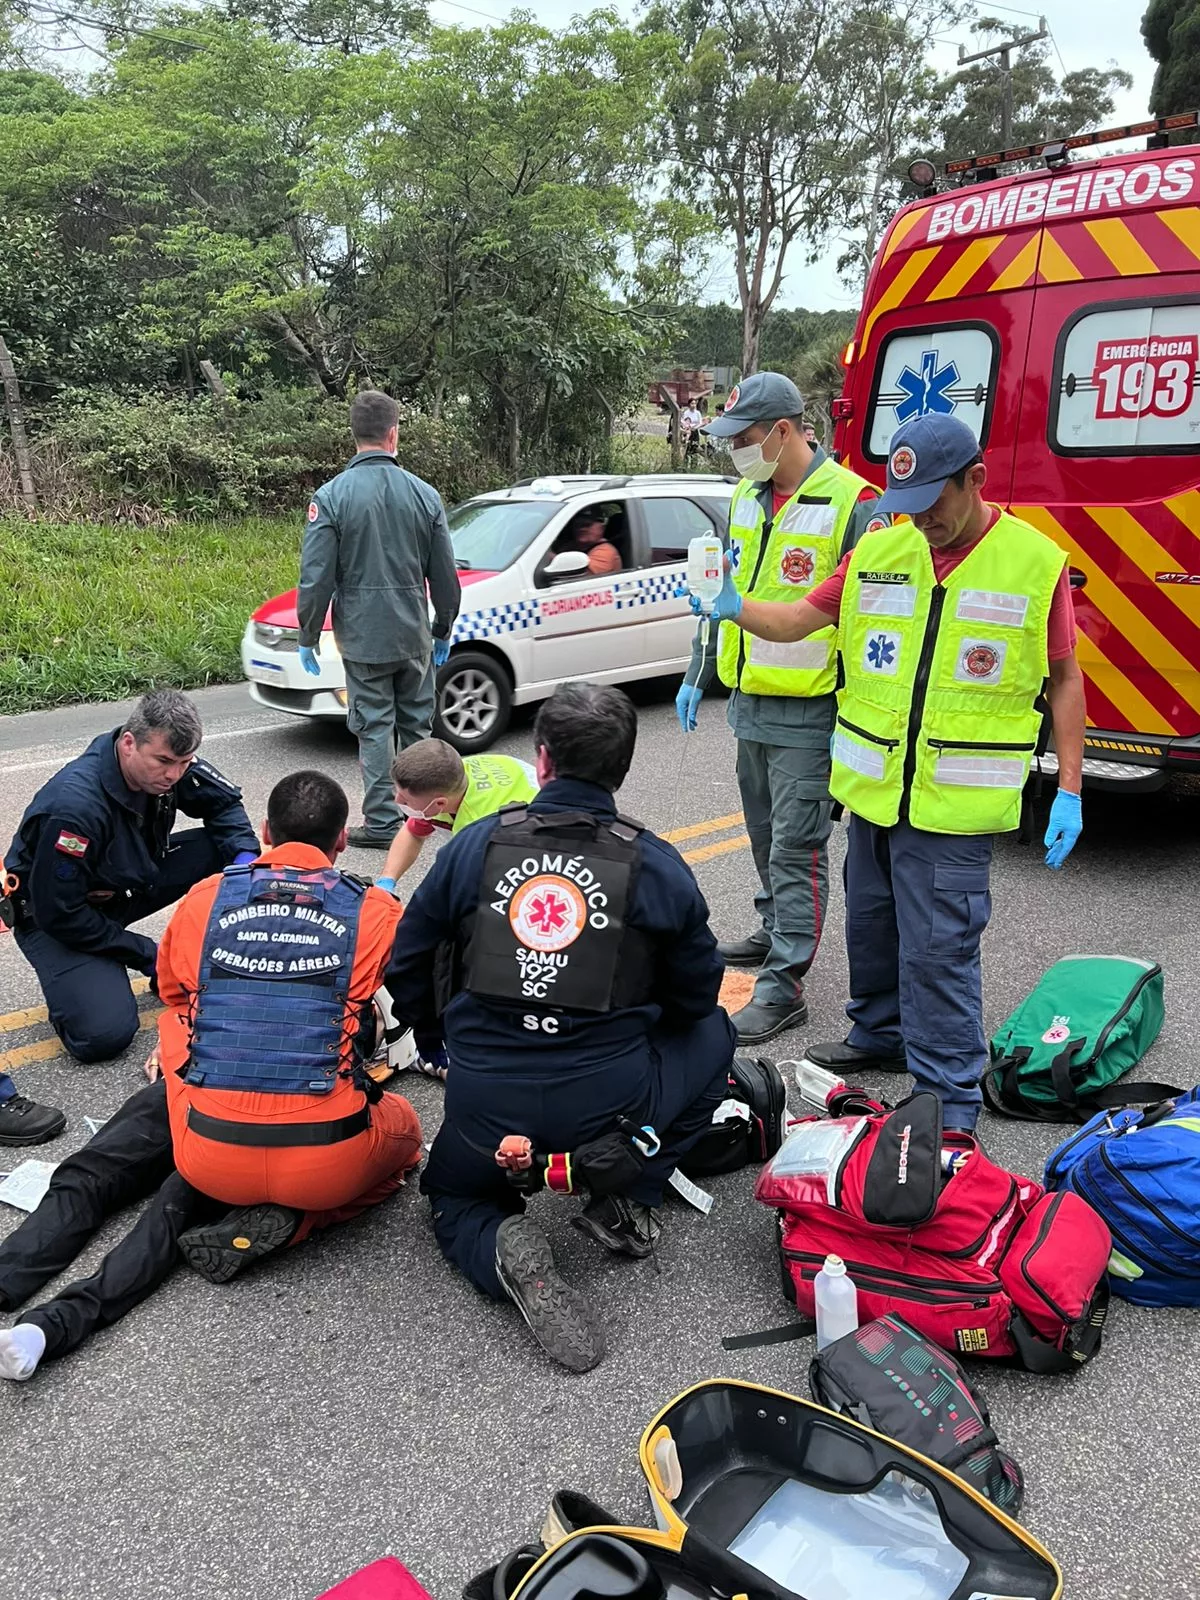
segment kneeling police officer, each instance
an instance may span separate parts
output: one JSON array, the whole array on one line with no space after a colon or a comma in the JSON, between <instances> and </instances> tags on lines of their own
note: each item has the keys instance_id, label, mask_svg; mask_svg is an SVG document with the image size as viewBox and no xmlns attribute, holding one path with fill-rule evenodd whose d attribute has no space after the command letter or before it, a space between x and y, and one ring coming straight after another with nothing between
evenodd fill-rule
<instances>
[{"instance_id":1,"label":"kneeling police officer","mask_svg":"<svg viewBox=\"0 0 1200 1600\"><path fill-rule=\"evenodd\" d=\"M128 926L179 900L195 883L241 858L249 860L258 854L258 841L244 809L239 788L197 755L203 731L195 703L178 690L158 689L139 700L124 727L99 736L40 789L28 806L5 858L16 943L37 974L53 1027L72 1056L86 1063L118 1057L134 1039L140 1018L126 969L154 977L156 941ZM200 828L171 833L179 811L202 822Z\"/></svg>"},{"instance_id":2,"label":"kneeling police officer","mask_svg":"<svg viewBox=\"0 0 1200 1600\"><path fill-rule=\"evenodd\" d=\"M402 1024L414 1027L422 1056L445 1044L450 1060L444 1119L422 1180L442 1252L487 1295L512 1299L546 1353L574 1371L589 1370L604 1354L604 1334L588 1301L559 1276L546 1236L525 1213L525 1196L499 1163L500 1148L513 1139L546 1159L617 1140L621 1185L590 1183L592 1197L575 1222L610 1251L644 1258L657 1241L664 1188L678 1160L702 1136L726 1091L736 1035L717 999L723 970L699 885L674 848L617 812L613 798L632 762L637 716L627 696L613 688L569 682L542 705L534 729L540 791L532 800L470 825L444 846L401 921L385 981Z\"/></svg>"}]
</instances>

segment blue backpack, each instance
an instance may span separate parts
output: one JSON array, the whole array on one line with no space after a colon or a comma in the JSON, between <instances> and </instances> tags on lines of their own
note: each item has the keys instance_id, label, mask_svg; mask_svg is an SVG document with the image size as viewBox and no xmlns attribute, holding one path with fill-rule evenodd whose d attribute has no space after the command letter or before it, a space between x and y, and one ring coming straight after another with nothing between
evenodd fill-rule
<instances>
[{"instance_id":1,"label":"blue backpack","mask_svg":"<svg viewBox=\"0 0 1200 1600\"><path fill-rule=\"evenodd\" d=\"M1046 1166L1045 1188L1071 1190L1096 1210L1112 1232L1113 1248L1108 1270L1114 1292L1133 1303L1149 1306L1200 1306L1200 1091L1200 1087L1146 1111L1133 1108L1099 1113L1054 1151Z\"/></svg>"}]
</instances>

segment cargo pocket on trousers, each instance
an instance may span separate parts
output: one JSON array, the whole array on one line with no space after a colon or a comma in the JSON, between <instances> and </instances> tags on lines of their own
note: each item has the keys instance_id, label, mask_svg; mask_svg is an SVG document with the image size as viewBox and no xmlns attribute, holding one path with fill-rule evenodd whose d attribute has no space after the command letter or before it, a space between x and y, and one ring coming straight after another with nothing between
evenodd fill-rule
<instances>
[{"instance_id":1,"label":"cargo pocket on trousers","mask_svg":"<svg viewBox=\"0 0 1200 1600\"><path fill-rule=\"evenodd\" d=\"M937 956L959 956L972 954L990 917L991 905L988 867L982 866L939 864L934 866L929 954Z\"/></svg>"}]
</instances>

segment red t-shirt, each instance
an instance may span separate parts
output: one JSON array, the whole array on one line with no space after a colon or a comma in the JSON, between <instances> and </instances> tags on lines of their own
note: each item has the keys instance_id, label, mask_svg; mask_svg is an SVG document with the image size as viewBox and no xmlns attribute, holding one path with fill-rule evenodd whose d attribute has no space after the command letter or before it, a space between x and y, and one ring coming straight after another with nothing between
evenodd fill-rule
<instances>
[{"instance_id":1,"label":"red t-shirt","mask_svg":"<svg viewBox=\"0 0 1200 1600\"><path fill-rule=\"evenodd\" d=\"M1048 660L1053 661L1066 659L1074 653L1077 637L1073 601L1070 588L1068 571L1065 566L1060 575L1052 601L1047 630ZM805 598L818 609L834 619L838 618L850 557L849 552L842 560L834 574L815 587ZM935 577L940 584L956 568L975 545L941 551L930 549ZM991 507L992 516L988 526L992 527L1000 515L999 508Z\"/></svg>"}]
</instances>

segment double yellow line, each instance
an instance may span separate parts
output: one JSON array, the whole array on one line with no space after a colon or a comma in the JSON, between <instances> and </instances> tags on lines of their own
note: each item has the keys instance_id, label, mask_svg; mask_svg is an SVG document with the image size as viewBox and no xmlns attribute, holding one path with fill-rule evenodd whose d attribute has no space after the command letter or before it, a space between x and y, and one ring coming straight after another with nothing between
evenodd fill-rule
<instances>
[{"instance_id":1,"label":"double yellow line","mask_svg":"<svg viewBox=\"0 0 1200 1600\"><path fill-rule=\"evenodd\" d=\"M750 842L745 832L743 814L738 812L674 830L664 836L670 843L677 844L714 837L708 842L681 852L685 861L695 864L747 848ZM9 1073L25 1065L54 1059L62 1053L61 1043L54 1034L31 1043L0 1051L0 1073ZM7 1036L32 1028L49 1025L46 1006L33 1006L0 1015L0 1043ZM158 1013L158 1007L145 1010L140 1019L140 1028L144 1031L154 1027ZM130 980L134 993L139 995L148 992L148 979L139 977Z\"/></svg>"}]
</instances>

